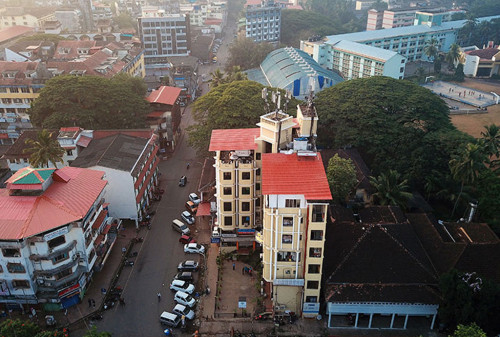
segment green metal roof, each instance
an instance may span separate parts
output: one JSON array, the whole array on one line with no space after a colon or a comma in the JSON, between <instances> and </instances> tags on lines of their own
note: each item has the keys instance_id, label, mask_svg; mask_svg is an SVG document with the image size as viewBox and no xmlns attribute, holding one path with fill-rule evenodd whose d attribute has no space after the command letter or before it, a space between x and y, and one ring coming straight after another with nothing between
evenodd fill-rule
<instances>
[{"instance_id":1,"label":"green metal roof","mask_svg":"<svg viewBox=\"0 0 500 337\"><path fill-rule=\"evenodd\" d=\"M33 168L29 170L27 170L16 179L13 183L14 184L22 184L26 185L31 184L40 184L47 180L52 174L55 170L56 169L37 169Z\"/></svg>"}]
</instances>

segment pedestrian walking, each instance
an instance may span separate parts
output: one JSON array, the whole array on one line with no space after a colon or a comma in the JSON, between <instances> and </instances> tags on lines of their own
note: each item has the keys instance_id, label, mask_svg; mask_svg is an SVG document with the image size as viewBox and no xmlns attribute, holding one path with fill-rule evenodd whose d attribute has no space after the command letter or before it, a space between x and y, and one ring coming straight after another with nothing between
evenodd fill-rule
<instances>
[{"instance_id":1,"label":"pedestrian walking","mask_svg":"<svg viewBox=\"0 0 500 337\"><path fill-rule=\"evenodd\" d=\"M92 300L90 299L88 299L89 308L92 307Z\"/></svg>"},{"instance_id":2,"label":"pedestrian walking","mask_svg":"<svg viewBox=\"0 0 500 337\"><path fill-rule=\"evenodd\" d=\"M232 268L234 272L235 269L235 264L233 261Z\"/></svg>"},{"instance_id":3,"label":"pedestrian walking","mask_svg":"<svg viewBox=\"0 0 500 337\"><path fill-rule=\"evenodd\" d=\"M242 270L242 275L244 275L245 271L245 267L243 267Z\"/></svg>"},{"instance_id":4,"label":"pedestrian walking","mask_svg":"<svg viewBox=\"0 0 500 337\"><path fill-rule=\"evenodd\" d=\"M159 303L161 300L161 293L159 292L157 293L158 301Z\"/></svg>"},{"instance_id":5,"label":"pedestrian walking","mask_svg":"<svg viewBox=\"0 0 500 337\"><path fill-rule=\"evenodd\" d=\"M187 169L189 169L190 165L189 161L187 164Z\"/></svg>"},{"instance_id":6,"label":"pedestrian walking","mask_svg":"<svg viewBox=\"0 0 500 337\"><path fill-rule=\"evenodd\" d=\"M120 297L119 301L120 303L120 305L125 305L125 301L123 297Z\"/></svg>"}]
</instances>

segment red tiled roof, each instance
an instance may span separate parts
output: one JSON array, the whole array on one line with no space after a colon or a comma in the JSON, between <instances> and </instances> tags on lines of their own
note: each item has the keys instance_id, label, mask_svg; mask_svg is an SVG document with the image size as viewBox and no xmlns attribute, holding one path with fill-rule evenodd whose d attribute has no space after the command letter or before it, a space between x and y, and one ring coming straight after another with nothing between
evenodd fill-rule
<instances>
[{"instance_id":1,"label":"red tiled roof","mask_svg":"<svg viewBox=\"0 0 500 337\"><path fill-rule=\"evenodd\" d=\"M213 18L207 18L204 23L206 25L220 25L222 24L222 20L221 19Z\"/></svg>"},{"instance_id":2,"label":"red tiled roof","mask_svg":"<svg viewBox=\"0 0 500 337\"><path fill-rule=\"evenodd\" d=\"M466 52L466 54L480 57L480 59L489 60L491 61L493 57L494 56L499 53L500 53L500 50L496 48L486 48L484 49L474 50Z\"/></svg>"},{"instance_id":3,"label":"red tiled roof","mask_svg":"<svg viewBox=\"0 0 500 337\"><path fill-rule=\"evenodd\" d=\"M254 139L260 136L260 128L248 128L246 129L217 129L212 131L211 140L210 144L209 151L215 151L248 150L256 150L258 146Z\"/></svg>"},{"instance_id":4,"label":"red tiled roof","mask_svg":"<svg viewBox=\"0 0 500 337\"><path fill-rule=\"evenodd\" d=\"M16 240L35 235L81 219L85 216L104 188L107 183L103 178L105 172L73 167L64 167L59 170L70 179L66 182L62 182L55 179L49 187L45 190L41 196L15 196L9 195L9 189L0 189L0 239L5 240Z\"/></svg>"},{"instance_id":5,"label":"red tiled roof","mask_svg":"<svg viewBox=\"0 0 500 337\"><path fill-rule=\"evenodd\" d=\"M6 42L7 41L11 39L25 34L29 32L33 32L34 28L23 26L14 26L12 27L6 28L2 30L0 30L0 43Z\"/></svg>"},{"instance_id":6,"label":"red tiled roof","mask_svg":"<svg viewBox=\"0 0 500 337\"><path fill-rule=\"evenodd\" d=\"M322 161L320 153L315 156L299 156L296 154L268 153L262 155L262 193L266 195L304 195L306 200L331 200L332 198L325 171Z\"/></svg>"},{"instance_id":7,"label":"red tiled roof","mask_svg":"<svg viewBox=\"0 0 500 337\"><path fill-rule=\"evenodd\" d=\"M158 103L163 104L174 105L181 92L181 88L175 87L166 86L162 86L158 89L153 91L146 99L151 103Z\"/></svg>"},{"instance_id":8,"label":"red tiled roof","mask_svg":"<svg viewBox=\"0 0 500 337\"><path fill-rule=\"evenodd\" d=\"M208 202L203 202L199 204L198 207L197 211L196 216L207 216L211 214L210 211L210 203Z\"/></svg>"},{"instance_id":9,"label":"red tiled roof","mask_svg":"<svg viewBox=\"0 0 500 337\"><path fill-rule=\"evenodd\" d=\"M84 147L87 147L93 138L81 135L79 139L76 144L76 145Z\"/></svg>"},{"instance_id":10,"label":"red tiled roof","mask_svg":"<svg viewBox=\"0 0 500 337\"><path fill-rule=\"evenodd\" d=\"M80 131L80 127L61 127L60 130L60 132L78 132Z\"/></svg>"}]
</instances>

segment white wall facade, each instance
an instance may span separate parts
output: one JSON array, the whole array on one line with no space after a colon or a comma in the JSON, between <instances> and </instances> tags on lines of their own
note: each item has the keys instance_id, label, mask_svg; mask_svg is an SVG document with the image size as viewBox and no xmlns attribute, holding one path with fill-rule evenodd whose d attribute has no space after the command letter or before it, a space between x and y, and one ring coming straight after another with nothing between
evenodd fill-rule
<instances>
[{"instance_id":1,"label":"white wall facade","mask_svg":"<svg viewBox=\"0 0 500 337\"><path fill-rule=\"evenodd\" d=\"M403 79L405 70L406 59L402 56L400 54L396 54L385 62L383 72L383 76L386 76L391 77L397 79Z\"/></svg>"},{"instance_id":2,"label":"white wall facade","mask_svg":"<svg viewBox=\"0 0 500 337\"><path fill-rule=\"evenodd\" d=\"M464 73L465 75L475 77L477 72L478 66L480 61L480 57L475 55L471 55L465 54Z\"/></svg>"}]
</instances>

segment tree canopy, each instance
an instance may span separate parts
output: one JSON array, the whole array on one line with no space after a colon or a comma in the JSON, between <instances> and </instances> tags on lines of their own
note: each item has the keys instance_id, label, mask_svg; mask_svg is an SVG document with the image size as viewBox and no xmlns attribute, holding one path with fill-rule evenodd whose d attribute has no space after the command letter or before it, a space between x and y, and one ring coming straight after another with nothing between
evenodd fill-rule
<instances>
[{"instance_id":1,"label":"tree canopy","mask_svg":"<svg viewBox=\"0 0 500 337\"><path fill-rule=\"evenodd\" d=\"M353 190L357 183L356 170L354 165L351 159L347 159L341 158L337 153L331 158L329 160L327 170L327 177L334 200L341 203L345 202L348 196Z\"/></svg>"},{"instance_id":2,"label":"tree canopy","mask_svg":"<svg viewBox=\"0 0 500 337\"><path fill-rule=\"evenodd\" d=\"M260 117L266 110L265 104L261 93L264 86L256 82L244 80L246 81L236 81L219 85L197 100L194 105L193 113L193 117L196 123L188 128L189 138L189 144L195 148L199 154L207 154L212 130L217 129L251 128L256 127ZM297 100L292 99L289 105L289 113L294 114L294 107L298 104ZM284 98L284 91L280 90L282 94Z\"/></svg>"},{"instance_id":3,"label":"tree canopy","mask_svg":"<svg viewBox=\"0 0 500 337\"><path fill-rule=\"evenodd\" d=\"M473 323L469 325L465 325L459 324L451 337L487 337L486 333L478 326L474 323Z\"/></svg>"},{"instance_id":4,"label":"tree canopy","mask_svg":"<svg viewBox=\"0 0 500 337\"><path fill-rule=\"evenodd\" d=\"M97 76L58 76L47 81L39 96L28 111L35 126L47 128L57 128L74 125L89 129L132 128L140 128L145 126L146 115L149 110L149 104L144 98L146 91L146 86L141 78L135 78L125 74L119 74L109 79Z\"/></svg>"},{"instance_id":5,"label":"tree canopy","mask_svg":"<svg viewBox=\"0 0 500 337\"><path fill-rule=\"evenodd\" d=\"M30 154L29 162L32 167L49 167L49 162L57 169L57 163L64 163L63 158L65 151L60 145L58 141L52 138L52 133L50 133L45 129L38 132L36 140L32 139L26 139L26 144L30 147L25 149L26 152Z\"/></svg>"},{"instance_id":6,"label":"tree canopy","mask_svg":"<svg viewBox=\"0 0 500 337\"><path fill-rule=\"evenodd\" d=\"M417 183L423 184L423 179L433 170L440 172L448 172L448 162L458 145L471 139L454 128L450 121L446 104L436 94L412 82L384 77L371 77L371 78L351 80L323 90L317 96L315 102L319 117L318 140L321 145L336 148L351 145L356 146L365 154L365 158L375 175L394 169L407 179L410 185Z\"/></svg>"},{"instance_id":7,"label":"tree canopy","mask_svg":"<svg viewBox=\"0 0 500 337\"><path fill-rule=\"evenodd\" d=\"M240 37L231 44L229 48L229 58L227 64L227 68L230 69L233 67L237 66L244 70L259 67L261 63L270 52L274 50L274 46L268 43L255 43L252 39Z\"/></svg>"}]
</instances>

